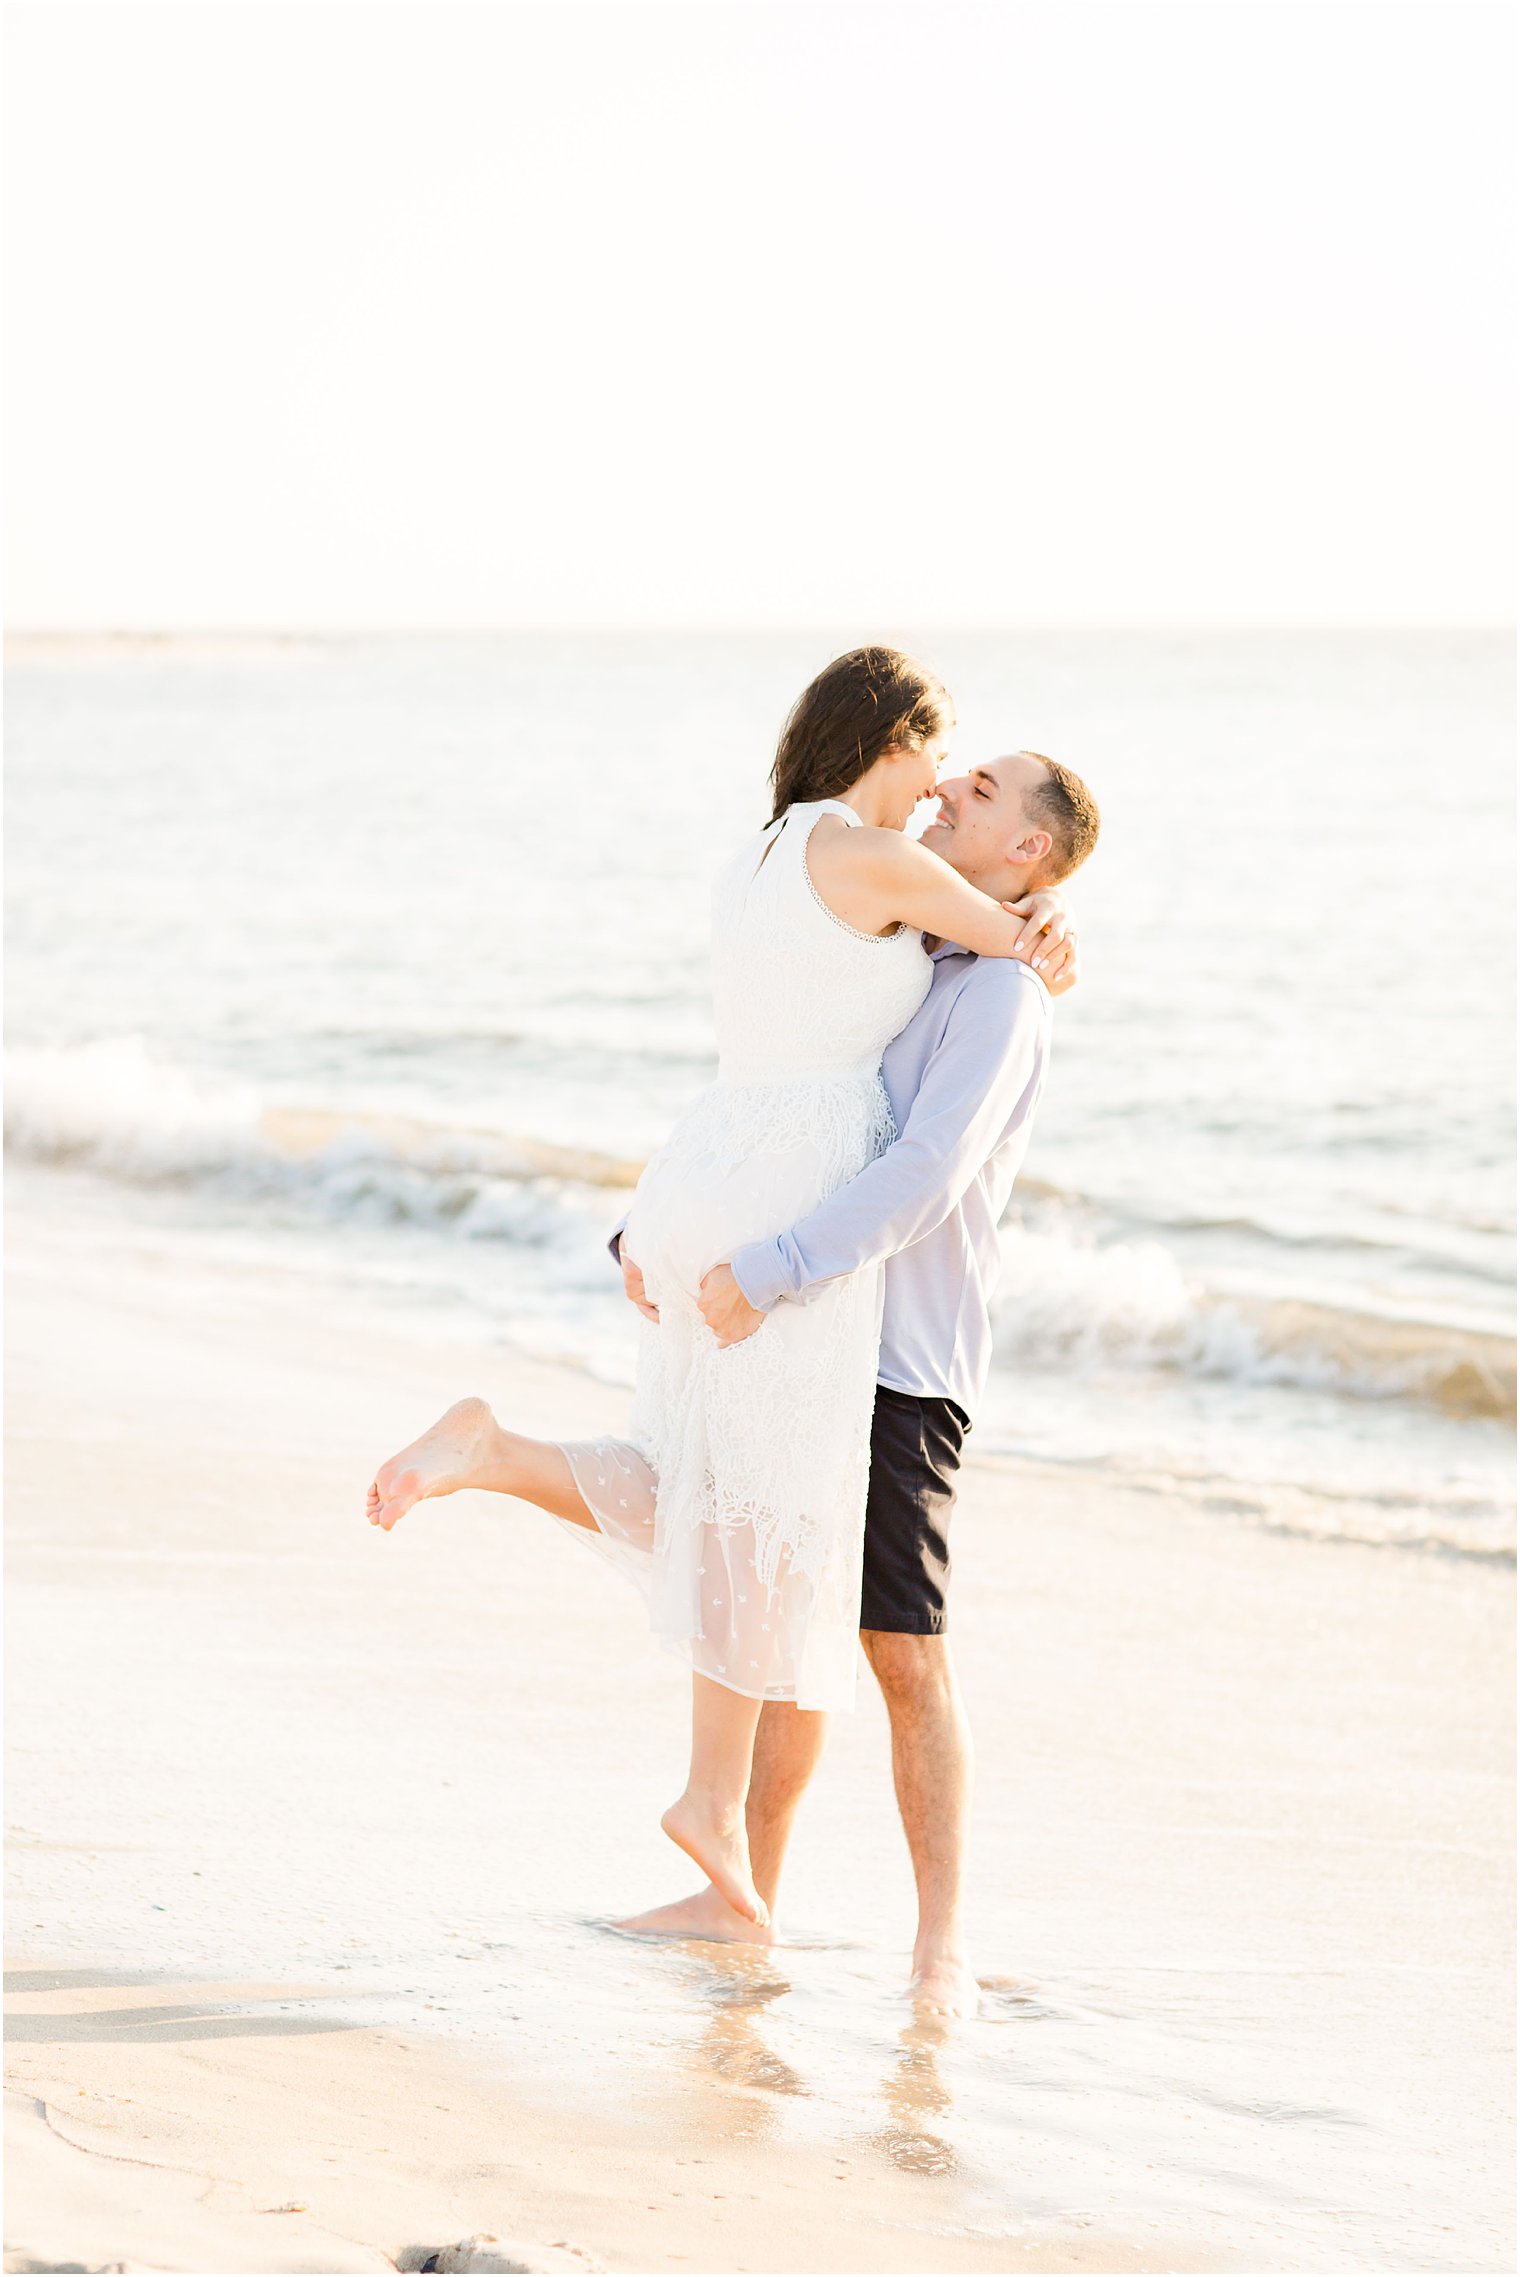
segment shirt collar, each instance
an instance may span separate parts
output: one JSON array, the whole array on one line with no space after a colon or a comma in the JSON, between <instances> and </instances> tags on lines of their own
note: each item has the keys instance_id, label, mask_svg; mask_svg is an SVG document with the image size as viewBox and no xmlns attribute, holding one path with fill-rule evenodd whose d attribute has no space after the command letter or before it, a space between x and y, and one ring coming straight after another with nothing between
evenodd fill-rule
<instances>
[{"instance_id":1,"label":"shirt collar","mask_svg":"<svg viewBox=\"0 0 1520 2277\"><path fill-rule=\"evenodd\" d=\"M929 953L932 962L937 963L953 957L976 958L976 953L953 941L942 940L936 948ZM1048 995L1044 977L1031 966L1026 965L1026 969L1041 988L1042 994Z\"/></svg>"}]
</instances>

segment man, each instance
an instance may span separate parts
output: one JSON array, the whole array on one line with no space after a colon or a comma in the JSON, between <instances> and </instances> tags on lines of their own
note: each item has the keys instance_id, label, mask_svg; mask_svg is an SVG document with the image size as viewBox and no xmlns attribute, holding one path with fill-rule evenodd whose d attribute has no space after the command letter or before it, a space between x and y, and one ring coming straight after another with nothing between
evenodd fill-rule
<instances>
[{"instance_id":1,"label":"man","mask_svg":"<svg viewBox=\"0 0 1520 2277\"><path fill-rule=\"evenodd\" d=\"M978 1999L960 1916L973 1752L946 1633L947 1535L963 1441L989 1369L991 1337L989 1306L999 1267L998 1228L1028 1144L1047 1062L1051 1002L1036 967L929 942L936 969L925 1004L885 1051L882 1072L900 1135L890 1147L789 1232L746 1248L704 1278L700 1308L725 1346L756 1332L775 1304L803 1301L833 1277L885 1259L885 1299L866 1526L860 1639L889 1709L896 1791L917 1882L919 1917L911 1991L922 2009L969 2014ZM1090 791L1070 769L1026 750L940 785L940 815L921 840L979 889L1005 902L1062 882L1096 844L1100 818ZM774 1701L762 1709L746 1815L753 1880L772 1913L792 1822L824 1746L825 1716ZM770 1941L709 1885L701 1893L621 1924L642 1933ZM637 1266L621 1259L628 1296L650 1311Z\"/></svg>"}]
</instances>

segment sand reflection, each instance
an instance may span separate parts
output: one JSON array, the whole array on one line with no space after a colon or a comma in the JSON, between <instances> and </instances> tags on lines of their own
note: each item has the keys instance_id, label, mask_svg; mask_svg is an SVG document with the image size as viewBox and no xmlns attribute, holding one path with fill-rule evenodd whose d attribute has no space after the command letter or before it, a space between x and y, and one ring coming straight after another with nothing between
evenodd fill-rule
<instances>
[{"instance_id":1,"label":"sand reflection","mask_svg":"<svg viewBox=\"0 0 1520 2277\"><path fill-rule=\"evenodd\" d=\"M694 1939L675 1939L665 1948L688 1964L690 1991L703 2021L689 2052L698 2075L722 2083L726 2094L706 2106L713 2130L725 2139L763 2140L778 2133L779 2117L767 2099L773 2095L804 2096L811 2093L798 2071L769 2044L760 2024L769 2005L794 1988L773 1949Z\"/></svg>"},{"instance_id":2,"label":"sand reflection","mask_svg":"<svg viewBox=\"0 0 1520 2277\"><path fill-rule=\"evenodd\" d=\"M954 2101L939 2068L939 2052L948 2042L953 2028L948 2020L925 2017L914 2021L899 2033L897 2056L884 2081L884 2098L890 2115L888 2123L869 2138L870 2146L900 2169L920 2174L947 2175L957 2173L960 2164L955 2150L936 2129L951 2116Z\"/></svg>"}]
</instances>

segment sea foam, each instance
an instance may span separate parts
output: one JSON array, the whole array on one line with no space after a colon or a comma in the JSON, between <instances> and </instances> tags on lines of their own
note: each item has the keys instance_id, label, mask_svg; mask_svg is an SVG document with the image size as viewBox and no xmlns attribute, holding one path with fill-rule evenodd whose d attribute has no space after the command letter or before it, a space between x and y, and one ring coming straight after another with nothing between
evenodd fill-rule
<instances>
[{"instance_id":1,"label":"sea foam","mask_svg":"<svg viewBox=\"0 0 1520 2277\"><path fill-rule=\"evenodd\" d=\"M606 1280L604 1240L640 1170L637 1160L524 1135L351 1107L269 1100L250 1084L190 1075L132 1035L82 1044L14 1049L7 1057L6 1146L22 1157L145 1186L195 1185L249 1205L279 1197L321 1217L372 1226L412 1225L455 1239L547 1252L572 1286ZM1188 1273L1162 1238L1100 1240L1082 1231L1079 1196L1052 1212L1045 1187L1041 1226L1023 1224L1018 1200L1005 1233L995 1352L1004 1366L1059 1363L1069 1372L1156 1368L1206 1379L1329 1390L1361 1398L1414 1397L1459 1415L1513 1417L1516 1379L1514 1336L1451 1320L1259 1290L1219 1287Z\"/></svg>"}]
</instances>

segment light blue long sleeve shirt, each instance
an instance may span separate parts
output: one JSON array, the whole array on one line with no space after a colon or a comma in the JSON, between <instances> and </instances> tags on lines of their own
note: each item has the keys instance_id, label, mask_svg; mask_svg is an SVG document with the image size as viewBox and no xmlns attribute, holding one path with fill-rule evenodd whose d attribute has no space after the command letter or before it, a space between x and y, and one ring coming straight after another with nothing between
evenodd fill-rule
<instances>
[{"instance_id":1,"label":"light blue long sleeve shirt","mask_svg":"<svg viewBox=\"0 0 1520 2277\"><path fill-rule=\"evenodd\" d=\"M891 1389L916 1395L949 1397L971 1415L984 1387L991 1357L990 1303L1001 1263L998 1228L1027 1148L1047 1066L1052 1003L1042 981L1026 965L1007 958L979 957L951 942L933 951L935 970L924 1004L884 1052L882 1073L899 1133L893 1144L789 1231L739 1250L730 1265L747 1301L763 1312L784 1301L805 1301L829 1280L884 1259L885 1299L878 1381Z\"/></svg>"}]
</instances>

